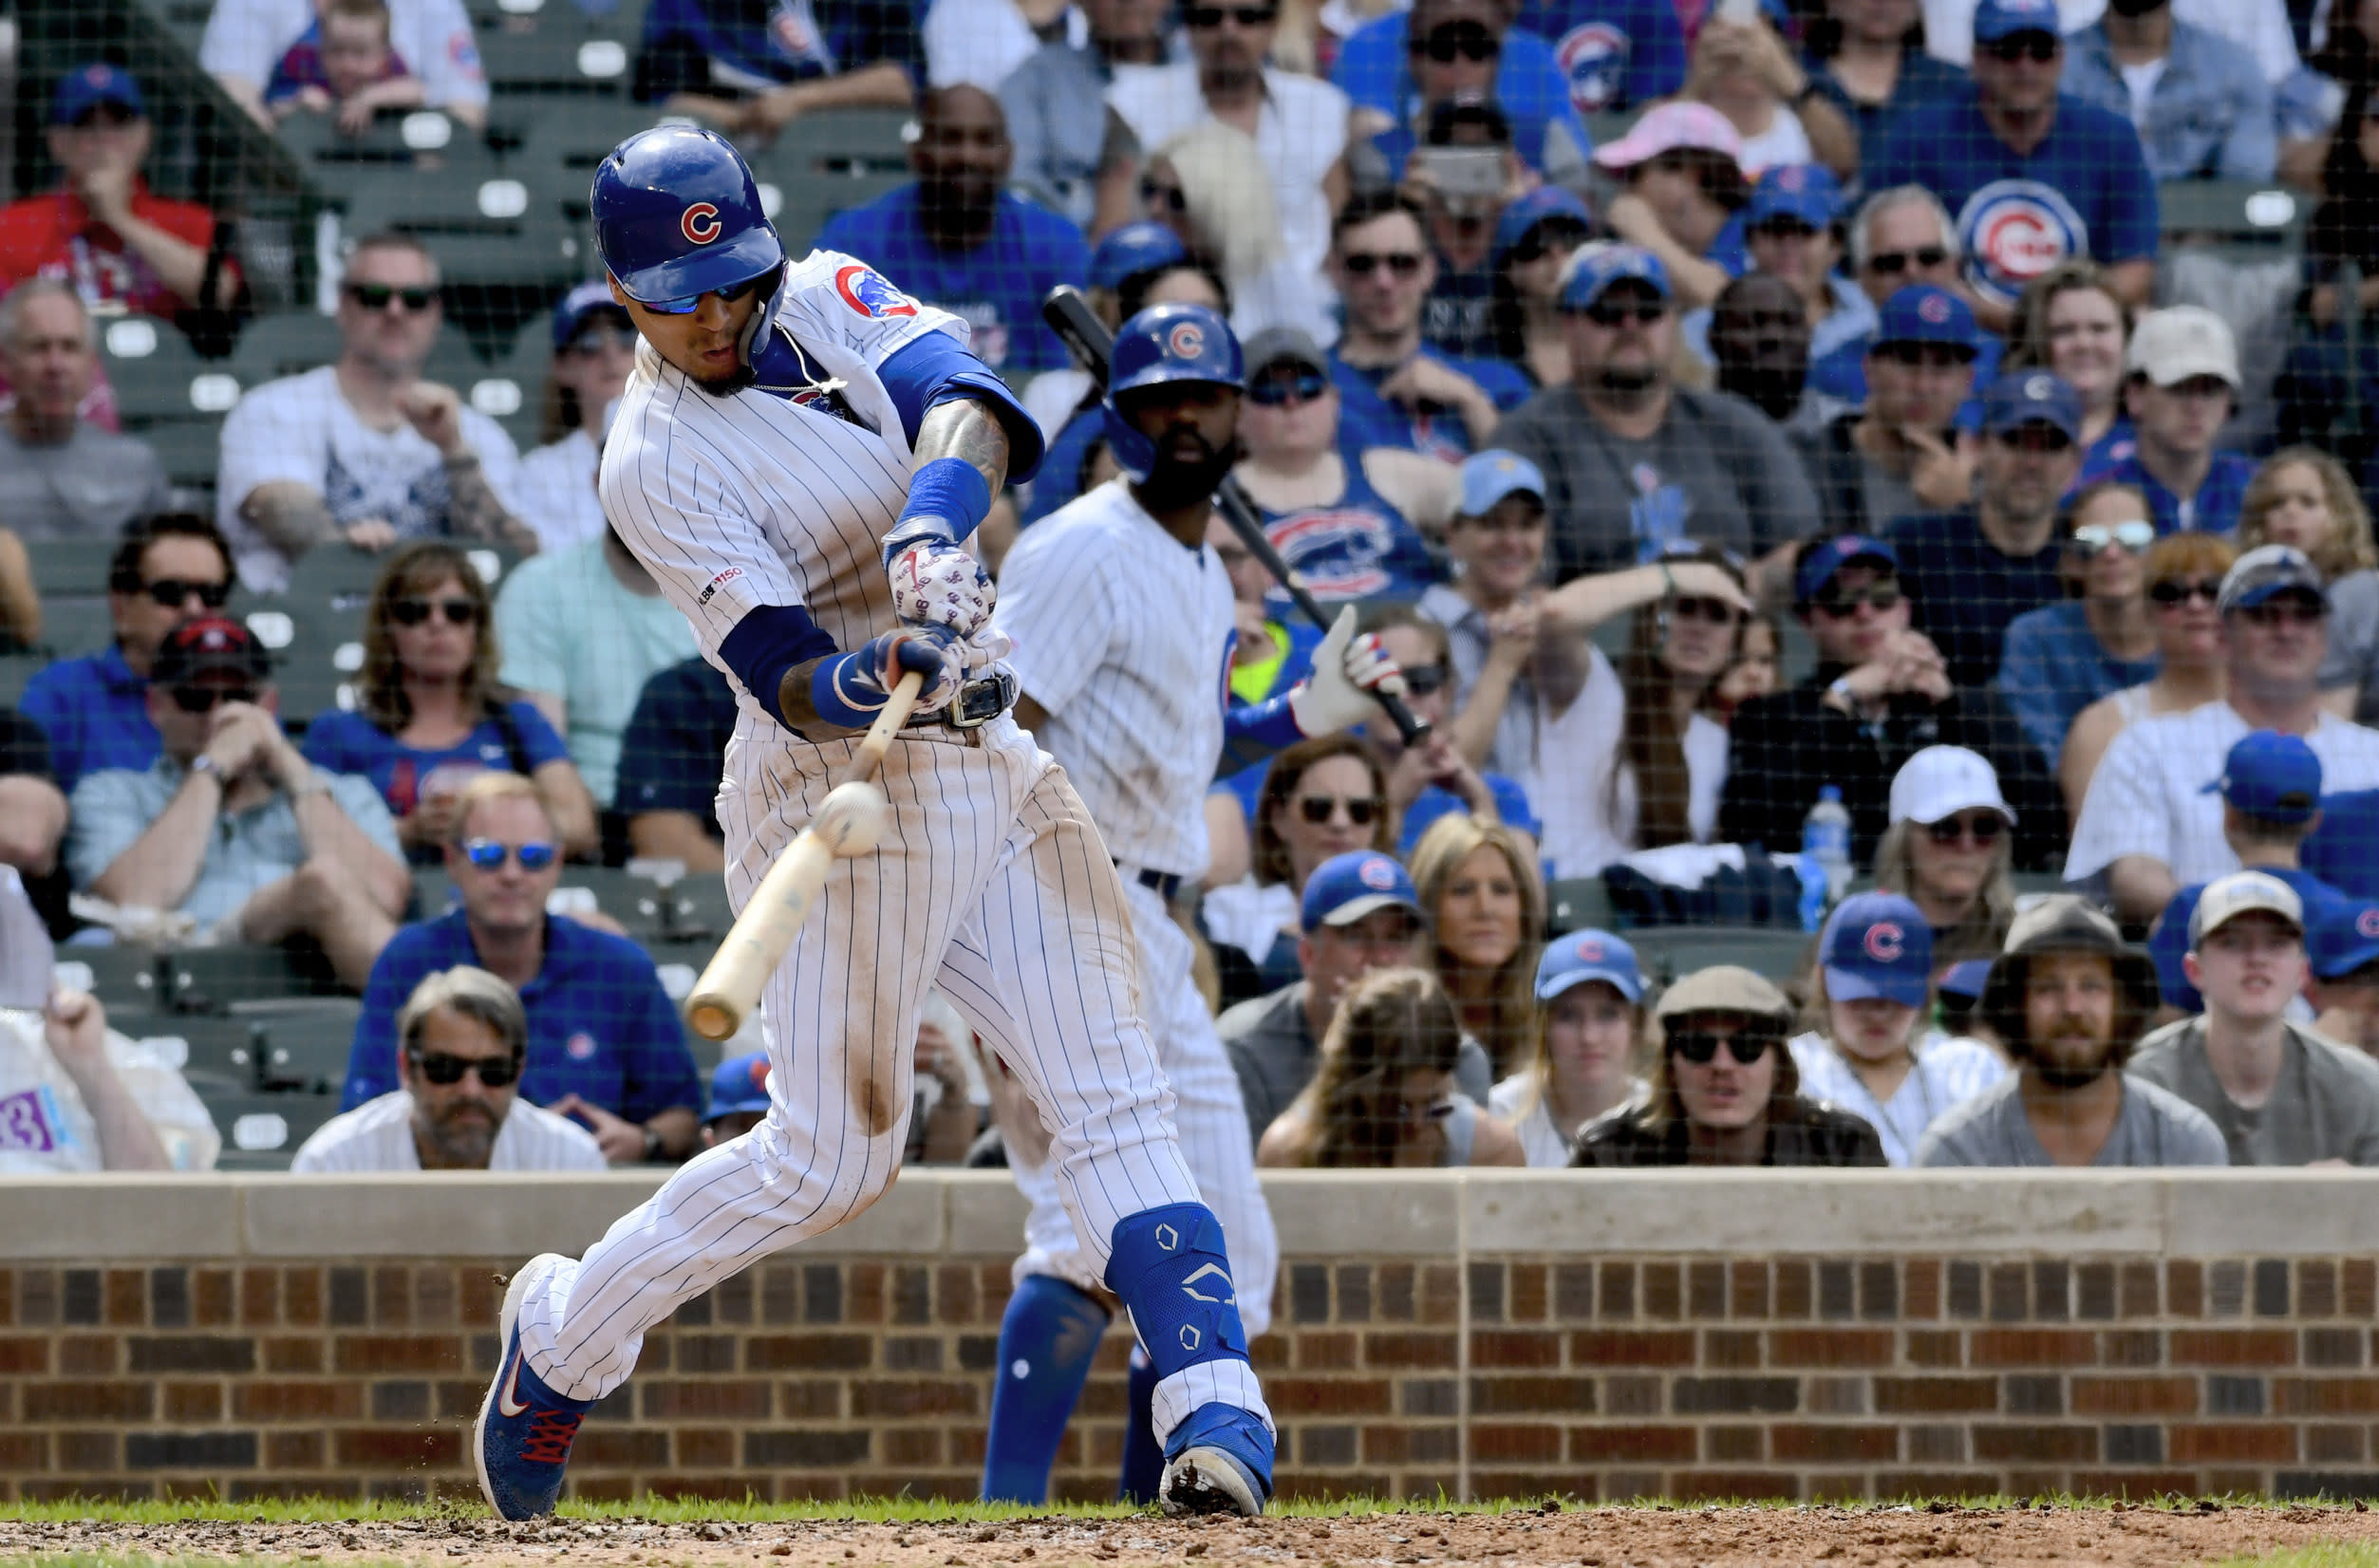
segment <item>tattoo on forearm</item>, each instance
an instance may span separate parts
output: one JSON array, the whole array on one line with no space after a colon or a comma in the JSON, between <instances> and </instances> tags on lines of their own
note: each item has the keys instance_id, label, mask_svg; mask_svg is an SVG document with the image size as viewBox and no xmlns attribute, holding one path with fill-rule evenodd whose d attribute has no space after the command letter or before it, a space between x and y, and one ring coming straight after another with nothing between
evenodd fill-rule
<instances>
[{"instance_id":1,"label":"tattoo on forearm","mask_svg":"<svg viewBox=\"0 0 2379 1568\"><path fill-rule=\"evenodd\" d=\"M524 556L536 553L540 545L534 531L505 509L489 485L481 463L475 457L465 461L450 462L446 469L449 484L448 529L449 534L499 544Z\"/></svg>"},{"instance_id":2,"label":"tattoo on forearm","mask_svg":"<svg viewBox=\"0 0 2379 1568\"><path fill-rule=\"evenodd\" d=\"M253 492L242 505L241 512L276 549L292 557L334 535L338 528L320 493L290 486L271 486Z\"/></svg>"},{"instance_id":3,"label":"tattoo on forearm","mask_svg":"<svg viewBox=\"0 0 2379 1568\"><path fill-rule=\"evenodd\" d=\"M921 424L915 449L916 466L944 457L955 457L969 463L983 475L995 497L1003 489L1010 447L1007 432L988 403L969 397L944 401L929 410Z\"/></svg>"}]
</instances>

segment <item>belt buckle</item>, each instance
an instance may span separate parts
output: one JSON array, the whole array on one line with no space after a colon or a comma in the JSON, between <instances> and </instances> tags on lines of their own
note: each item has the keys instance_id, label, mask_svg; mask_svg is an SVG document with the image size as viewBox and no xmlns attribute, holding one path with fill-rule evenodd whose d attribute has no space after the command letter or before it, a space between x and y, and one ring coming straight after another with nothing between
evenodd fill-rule
<instances>
[{"instance_id":1,"label":"belt buckle","mask_svg":"<svg viewBox=\"0 0 2379 1568\"><path fill-rule=\"evenodd\" d=\"M988 676L965 684L949 705L946 721L950 728L961 730L976 730L1007 710L1013 701L1015 678L1009 671L1000 670Z\"/></svg>"}]
</instances>

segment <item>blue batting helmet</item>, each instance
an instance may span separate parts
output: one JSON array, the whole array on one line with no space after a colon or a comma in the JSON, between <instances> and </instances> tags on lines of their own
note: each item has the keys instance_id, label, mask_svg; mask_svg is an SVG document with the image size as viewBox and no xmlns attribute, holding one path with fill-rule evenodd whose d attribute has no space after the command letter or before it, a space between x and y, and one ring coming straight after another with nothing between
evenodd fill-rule
<instances>
[{"instance_id":1,"label":"blue batting helmet","mask_svg":"<svg viewBox=\"0 0 2379 1568\"><path fill-rule=\"evenodd\" d=\"M755 177L735 146L712 130L684 125L665 125L637 133L623 141L601 162L592 183L590 201L596 249L606 268L630 298L646 305L682 300L741 283L781 265L786 256L778 236L766 218Z\"/></svg>"},{"instance_id":2,"label":"blue batting helmet","mask_svg":"<svg viewBox=\"0 0 2379 1568\"><path fill-rule=\"evenodd\" d=\"M1145 479L1155 462L1154 443L1120 414L1115 403L1118 393L1172 383L1200 383L1244 389L1245 372L1241 346L1225 318L1205 306L1176 303L1149 307L1126 322L1115 341L1110 357L1108 389L1103 406L1105 436L1120 469L1136 481Z\"/></svg>"}]
</instances>

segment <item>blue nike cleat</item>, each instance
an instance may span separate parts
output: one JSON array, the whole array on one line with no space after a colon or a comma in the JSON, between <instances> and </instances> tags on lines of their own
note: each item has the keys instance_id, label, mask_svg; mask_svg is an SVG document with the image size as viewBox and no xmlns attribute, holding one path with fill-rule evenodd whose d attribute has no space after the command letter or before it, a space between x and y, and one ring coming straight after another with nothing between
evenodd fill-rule
<instances>
[{"instance_id":1,"label":"blue nike cleat","mask_svg":"<svg viewBox=\"0 0 2379 1568\"><path fill-rule=\"evenodd\" d=\"M475 1461L483 1493L499 1517L514 1521L532 1520L553 1512L575 1433L593 1401L569 1398L551 1391L525 1362L517 1323L520 1302L532 1279L567 1260L556 1254L536 1256L515 1274L502 1302L498 1327L505 1352L474 1428Z\"/></svg>"},{"instance_id":2,"label":"blue nike cleat","mask_svg":"<svg viewBox=\"0 0 2379 1568\"><path fill-rule=\"evenodd\" d=\"M1168 1515L1231 1513L1250 1517L1262 1514L1271 1494L1274 1435L1260 1418L1241 1408L1218 1402L1202 1407L1180 1424L1168 1445L1167 1464L1159 1490L1160 1504Z\"/></svg>"}]
</instances>

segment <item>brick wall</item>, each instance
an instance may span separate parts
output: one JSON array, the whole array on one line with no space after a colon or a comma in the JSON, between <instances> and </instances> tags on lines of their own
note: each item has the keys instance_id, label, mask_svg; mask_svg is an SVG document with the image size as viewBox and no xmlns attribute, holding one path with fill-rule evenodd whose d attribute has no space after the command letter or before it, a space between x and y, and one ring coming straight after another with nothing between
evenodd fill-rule
<instances>
[{"instance_id":1,"label":"brick wall","mask_svg":"<svg viewBox=\"0 0 2379 1568\"><path fill-rule=\"evenodd\" d=\"M2361 1190L2227 1192L2218 1204L2257 1223L2263 1245L2230 1256L2175 1256L2231 1228L2164 1190L2165 1232L2144 1236L2100 1190L2042 1217L2030 1246L1970 1217L1988 1191L1952 1192L1940 1225L1970 1244L1918 1250L1884 1240L1808 1251L1807 1184L1727 1192L1727 1208L1797 1205L1767 1217L1778 1247L1716 1257L1593 1244L1548 1256L1544 1204L1577 1208L1576 1229L1668 1226L1714 1195L1708 1183L1615 1193L1587 1178L1518 1188L1424 1178L1412 1222L1344 1180L1274 1190L1288 1257L1259 1360L1282 1431L1283 1491L1310 1494L1832 1497L1995 1492L2379 1492L2379 1247L2333 1244L2365 1204ZM0 1485L26 1499L82 1493L474 1493L464 1436L496 1358L496 1272L520 1255L291 1258L280 1233L247 1178L237 1244L164 1260L78 1260L63 1236L0 1221ZM590 1418L571 1473L580 1495L611 1498L642 1491L787 1499L869 1493L972 1494L1010 1255L980 1245L890 1251L914 1212L852 1240L764 1262L689 1304L649 1337L636 1377ZM1121 1439L1123 1335L1112 1334L1059 1462L1063 1496L1108 1492ZM945 1242L981 1241L1014 1217L1002 1187L910 1179L899 1187ZM1906 1231L1908 1209L1943 1195L1939 1180L1899 1175L1839 1187L1819 1229ZM1441 1199L1454 1205L1447 1260L1349 1253L1344 1232L1366 1229L1382 1249L1430 1238ZM620 1188L594 1184L584 1199L590 1229L622 1207ZM1524 1224L1539 1244L1492 1250L1479 1244ZM1384 1223L1346 1226L1351 1202Z\"/></svg>"}]
</instances>

